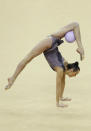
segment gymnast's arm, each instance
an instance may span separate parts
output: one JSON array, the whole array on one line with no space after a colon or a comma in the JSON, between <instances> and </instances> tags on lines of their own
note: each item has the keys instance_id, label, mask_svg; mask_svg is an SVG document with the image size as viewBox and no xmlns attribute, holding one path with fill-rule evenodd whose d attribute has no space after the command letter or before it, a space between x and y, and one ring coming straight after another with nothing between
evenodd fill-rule
<instances>
[{"instance_id":1,"label":"gymnast's arm","mask_svg":"<svg viewBox=\"0 0 91 131\"><path fill-rule=\"evenodd\" d=\"M63 38L67 32L68 32L75 29L79 24L77 22L73 22L61 28L57 31L53 33L52 32L52 36L56 37L57 38Z\"/></svg>"},{"instance_id":2,"label":"gymnast's arm","mask_svg":"<svg viewBox=\"0 0 91 131\"><path fill-rule=\"evenodd\" d=\"M75 37L78 47L78 49L76 50L80 55L80 59L83 60L84 58L84 50L81 39L80 27L78 23L76 22L72 22L74 23L71 23L65 26L56 32L51 35L57 38L61 38L60 39L64 37L66 33L72 30L74 33Z\"/></svg>"}]
</instances>

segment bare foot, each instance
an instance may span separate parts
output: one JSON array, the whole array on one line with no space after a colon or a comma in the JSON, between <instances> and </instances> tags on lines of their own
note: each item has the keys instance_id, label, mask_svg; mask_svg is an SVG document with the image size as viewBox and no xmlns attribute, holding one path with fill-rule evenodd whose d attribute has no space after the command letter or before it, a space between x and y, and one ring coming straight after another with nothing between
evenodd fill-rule
<instances>
[{"instance_id":1,"label":"bare foot","mask_svg":"<svg viewBox=\"0 0 91 131\"><path fill-rule=\"evenodd\" d=\"M83 48L79 48L76 50L80 55L80 60L83 60L84 58L84 52Z\"/></svg>"},{"instance_id":2,"label":"bare foot","mask_svg":"<svg viewBox=\"0 0 91 131\"><path fill-rule=\"evenodd\" d=\"M5 90L9 89L12 85L14 81L13 80L12 78L8 78L8 85L5 86Z\"/></svg>"},{"instance_id":3,"label":"bare foot","mask_svg":"<svg viewBox=\"0 0 91 131\"><path fill-rule=\"evenodd\" d=\"M62 101L71 101L72 99L67 97L63 97L59 99Z\"/></svg>"},{"instance_id":4,"label":"bare foot","mask_svg":"<svg viewBox=\"0 0 91 131\"><path fill-rule=\"evenodd\" d=\"M60 103L62 104L57 103L56 106L59 107L63 107L61 108L68 107L68 105L66 104Z\"/></svg>"}]
</instances>

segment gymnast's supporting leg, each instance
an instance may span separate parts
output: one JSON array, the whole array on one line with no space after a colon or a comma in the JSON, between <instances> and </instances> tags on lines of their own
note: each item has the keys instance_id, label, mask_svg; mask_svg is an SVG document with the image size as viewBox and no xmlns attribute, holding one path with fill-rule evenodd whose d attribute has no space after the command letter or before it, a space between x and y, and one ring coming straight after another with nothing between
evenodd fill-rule
<instances>
[{"instance_id":1,"label":"gymnast's supporting leg","mask_svg":"<svg viewBox=\"0 0 91 131\"><path fill-rule=\"evenodd\" d=\"M65 73L63 71L63 75L61 84L60 88L60 92L59 96L60 100L63 98L63 94L65 86Z\"/></svg>"},{"instance_id":2,"label":"gymnast's supporting leg","mask_svg":"<svg viewBox=\"0 0 91 131\"><path fill-rule=\"evenodd\" d=\"M80 53L80 59L83 60L84 58L84 50L81 40L81 36L79 24L77 22L73 22L71 23L66 26L65 26L58 31L52 34L54 36L59 38L63 38L67 32L73 30L75 35L76 40L78 47L77 52Z\"/></svg>"},{"instance_id":3,"label":"gymnast's supporting leg","mask_svg":"<svg viewBox=\"0 0 91 131\"><path fill-rule=\"evenodd\" d=\"M67 105L62 103L60 104L59 105L59 100L61 92L60 88L61 90L62 88L61 87L63 75L63 69L59 67L56 67L54 68L57 73L56 76L56 106L59 107L67 107Z\"/></svg>"},{"instance_id":4,"label":"gymnast's supporting leg","mask_svg":"<svg viewBox=\"0 0 91 131\"><path fill-rule=\"evenodd\" d=\"M5 89L9 89L12 85L20 73L29 62L31 62L31 60L42 53L42 52L51 47L52 43L52 40L48 37L38 43L28 54L23 60L20 60L22 61L18 64L16 69L13 75L11 76L13 77L8 78L8 84L5 88Z\"/></svg>"},{"instance_id":5,"label":"gymnast's supporting leg","mask_svg":"<svg viewBox=\"0 0 91 131\"><path fill-rule=\"evenodd\" d=\"M66 75L64 71L61 84L60 90L59 99L62 101L71 101L71 98L65 97L63 97L64 90L65 86L65 75Z\"/></svg>"}]
</instances>

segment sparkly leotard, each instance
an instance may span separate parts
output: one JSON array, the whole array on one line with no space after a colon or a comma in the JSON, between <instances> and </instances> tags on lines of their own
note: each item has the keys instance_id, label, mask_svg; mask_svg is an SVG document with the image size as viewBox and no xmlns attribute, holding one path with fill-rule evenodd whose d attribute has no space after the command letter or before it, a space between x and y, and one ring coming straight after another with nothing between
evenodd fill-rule
<instances>
[{"instance_id":1,"label":"sparkly leotard","mask_svg":"<svg viewBox=\"0 0 91 131\"><path fill-rule=\"evenodd\" d=\"M52 39L52 44L51 48L48 49L43 52L44 55L48 63L53 70L54 70L55 65L56 66L60 66L59 67L63 68L64 72L65 70L65 68L63 63L64 59L58 49L58 46L64 42L63 40L53 37L55 36L50 35L50 36Z\"/></svg>"}]
</instances>

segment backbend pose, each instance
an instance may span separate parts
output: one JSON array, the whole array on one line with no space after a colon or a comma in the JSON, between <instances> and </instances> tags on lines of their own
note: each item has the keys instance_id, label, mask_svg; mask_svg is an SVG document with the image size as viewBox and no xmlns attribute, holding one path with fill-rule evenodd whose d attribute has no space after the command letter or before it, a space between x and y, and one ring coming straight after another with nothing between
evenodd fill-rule
<instances>
[{"instance_id":1,"label":"backbend pose","mask_svg":"<svg viewBox=\"0 0 91 131\"><path fill-rule=\"evenodd\" d=\"M68 106L62 103L60 105L59 100L63 101L65 100L70 101L70 99L68 98L63 98L63 94L65 85L65 77L66 73L69 77L76 76L79 72L79 70L73 71L73 69L69 69L69 70L66 68L68 64L68 63L62 56L58 49L58 47L62 42L63 44L63 40L61 40L65 35L67 32L72 31L73 31L75 36L78 47L76 51L80 54L80 59L83 60L84 58L84 51L81 40L80 28L78 23L77 22L73 22L65 26L56 32L48 36L44 39L39 42L27 55L23 58L17 66L17 67L13 75L9 78L8 79L8 85L5 86L5 88L6 90L10 88L13 84L16 79L20 73L28 63L32 61L32 59L39 55L43 53L50 66L56 73L56 106L59 107L64 107Z\"/></svg>"}]
</instances>

